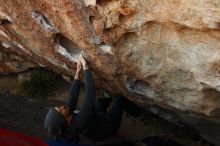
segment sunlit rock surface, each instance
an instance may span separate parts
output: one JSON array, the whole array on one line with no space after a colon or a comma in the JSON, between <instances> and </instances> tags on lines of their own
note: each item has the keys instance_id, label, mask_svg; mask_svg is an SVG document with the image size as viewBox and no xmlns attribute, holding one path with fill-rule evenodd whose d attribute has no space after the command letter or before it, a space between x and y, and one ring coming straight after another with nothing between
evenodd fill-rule
<instances>
[{"instance_id":1,"label":"sunlit rock surface","mask_svg":"<svg viewBox=\"0 0 220 146\"><path fill-rule=\"evenodd\" d=\"M75 68L75 63L81 51L85 50L89 64L96 78L96 85L124 95L139 104L139 105L168 120L179 119L198 129L204 137L215 143L220 143L220 25L220 0L96 0L55 0L51 1L45 0L0 0L0 73L5 74L14 73L38 66L48 68L63 75L73 77ZM162 108L172 112L164 112ZM158 105L163 108L155 106Z\"/></svg>"}]
</instances>

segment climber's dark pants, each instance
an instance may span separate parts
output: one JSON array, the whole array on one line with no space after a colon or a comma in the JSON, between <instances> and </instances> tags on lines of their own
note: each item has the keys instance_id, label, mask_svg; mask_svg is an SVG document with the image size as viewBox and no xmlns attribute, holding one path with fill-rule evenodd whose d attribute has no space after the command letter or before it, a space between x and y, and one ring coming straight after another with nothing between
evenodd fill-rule
<instances>
[{"instance_id":1,"label":"climber's dark pants","mask_svg":"<svg viewBox=\"0 0 220 146\"><path fill-rule=\"evenodd\" d=\"M112 107L110 111L106 113L107 109L107 108L106 104L101 101L103 100L98 100L96 104L95 110L96 112L96 114L101 113L105 114L105 116L111 120L113 128L112 126L112 133L116 132L120 127L122 115L123 109L123 97L119 96L117 96L115 102L114 102Z\"/></svg>"},{"instance_id":2,"label":"climber's dark pants","mask_svg":"<svg viewBox=\"0 0 220 146\"><path fill-rule=\"evenodd\" d=\"M88 137L94 140L103 140L106 138L111 136L117 132L120 127L121 123L123 108L123 97L119 96L117 96L114 103L113 104L111 109L109 110L111 111L106 112L106 108L107 108L106 104L102 102L103 101L99 99L95 107L95 113L92 120L90 122L90 126L89 124L87 130L85 133Z\"/></svg>"}]
</instances>

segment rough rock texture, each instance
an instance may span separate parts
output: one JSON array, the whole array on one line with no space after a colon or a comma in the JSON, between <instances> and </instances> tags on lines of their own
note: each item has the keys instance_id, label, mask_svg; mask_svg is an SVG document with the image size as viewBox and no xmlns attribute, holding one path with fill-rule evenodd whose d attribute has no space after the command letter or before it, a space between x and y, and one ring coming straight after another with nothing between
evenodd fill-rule
<instances>
[{"instance_id":1,"label":"rough rock texture","mask_svg":"<svg viewBox=\"0 0 220 146\"><path fill-rule=\"evenodd\" d=\"M19 72L28 68L40 66L48 68L61 74L74 77L75 63L81 50L85 50L88 55L89 65L92 69L96 78L96 83L98 87L102 87L121 94L136 102L141 106L164 118L173 121L179 119L198 129L202 135L216 144L220 144L220 40L220 0L96 0L12 0L0 0L0 72L4 74Z\"/></svg>"}]
</instances>

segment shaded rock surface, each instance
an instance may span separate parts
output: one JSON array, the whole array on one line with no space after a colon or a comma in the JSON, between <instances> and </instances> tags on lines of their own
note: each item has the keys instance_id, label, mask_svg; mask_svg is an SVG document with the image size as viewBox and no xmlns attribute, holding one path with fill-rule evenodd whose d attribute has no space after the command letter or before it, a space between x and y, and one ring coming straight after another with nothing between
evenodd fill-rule
<instances>
[{"instance_id":1,"label":"shaded rock surface","mask_svg":"<svg viewBox=\"0 0 220 146\"><path fill-rule=\"evenodd\" d=\"M75 63L81 50L85 50L88 55L87 57L89 64L95 75L97 87L103 88L107 88L112 91L122 94L148 110L168 120L176 122L181 121L185 122L198 129L204 137L215 143L220 145L220 72L220 0L214 0L138 0L58 0L51 1L41 0L14 0L12 1L0 0L0 74L7 74L19 72L31 68L41 66L52 70L65 76L74 77Z\"/></svg>"}]
</instances>

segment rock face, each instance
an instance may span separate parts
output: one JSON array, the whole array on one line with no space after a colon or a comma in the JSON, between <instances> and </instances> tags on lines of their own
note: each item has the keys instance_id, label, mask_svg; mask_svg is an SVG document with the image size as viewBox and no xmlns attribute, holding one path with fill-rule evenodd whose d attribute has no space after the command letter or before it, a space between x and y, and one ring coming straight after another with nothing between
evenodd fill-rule
<instances>
[{"instance_id":1,"label":"rock face","mask_svg":"<svg viewBox=\"0 0 220 146\"><path fill-rule=\"evenodd\" d=\"M96 85L124 95L137 103L141 106L160 116L171 120L177 116L180 119L198 129L202 135L216 144L220 143L220 93L220 0L214 0L106 0L55 0L51 1L45 0L16 0L10 1L4 0L0 0L0 73L5 74L19 72L34 67L43 67L48 68L61 74L73 77L74 75L75 63L82 49L88 54L89 65L93 71L96 79ZM163 109L171 111L172 113L164 112Z\"/></svg>"}]
</instances>

